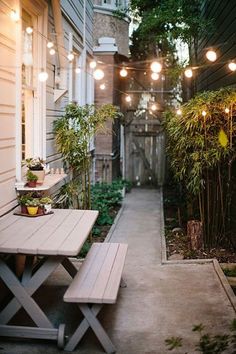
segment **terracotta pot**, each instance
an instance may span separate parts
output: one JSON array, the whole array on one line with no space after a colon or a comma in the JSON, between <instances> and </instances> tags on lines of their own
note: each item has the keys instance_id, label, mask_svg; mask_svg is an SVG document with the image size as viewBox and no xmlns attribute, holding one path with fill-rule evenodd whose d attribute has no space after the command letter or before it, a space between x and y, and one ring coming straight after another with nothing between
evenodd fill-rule
<instances>
[{"instance_id":1,"label":"terracotta pot","mask_svg":"<svg viewBox=\"0 0 236 354\"><path fill-rule=\"evenodd\" d=\"M25 205L21 205L21 213L26 214L28 213L27 208L27 206Z\"/></svg>"},{"instance_id":2,"label":"terracotta pot","mask_svg":"<svg viewBox=\"0 0 236 354\"><path fill-rule=\"evenodd\" d=\"M44 214L44 208L42 207L38 207L38 209L37 214L42 215Z\"/></svg>"},{"instance_id":3,"label":"terracotta pot","mask_svg":"<svg viewBox=\"0 0 236 354\"><path fill-rule=\"evenodd\" d=\"M28 181L27 184L28 187L35 188L36 186L36 181Z\"/></svg>"},{"instance_id":4,"label":"terracotta pot","mask_svg":"<svg viewBox=\"0 0 236 354\"><path fill-rule=\"evenodd\" d=\"M32 173L38 177L38 179L36 183L39 185L43 184L45 177L45 170L32 170Z\"/></svg>"},{"instance_id":5,"label":"terracotta pot","mask_svg":"<svg viewBox=\"0 0 236 354\"><path fill-rule=\"evenodd\" d=\"M29 215L36 215L38 211L38 205L37 207L31 206L27 206L27 210Z\"/></svg>"}]
</instances>

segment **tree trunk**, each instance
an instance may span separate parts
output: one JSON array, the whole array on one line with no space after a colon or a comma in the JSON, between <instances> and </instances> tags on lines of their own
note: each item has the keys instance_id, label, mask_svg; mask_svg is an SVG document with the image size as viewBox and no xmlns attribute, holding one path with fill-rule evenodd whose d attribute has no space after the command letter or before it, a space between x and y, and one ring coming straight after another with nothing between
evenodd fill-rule
<instances>
[{"instance_id":1,"label":"tree trunk","mask_svg":"<svg viewBox=\"0 0 236 354\"><path fill-rule=\"evenodd\" d=\"M192 250L197 250L202 248L203 244L203 233L202 222L197 220L189 220L187 224L187 235L190 241L191 246Z\"/></svg>"}]
</instances>

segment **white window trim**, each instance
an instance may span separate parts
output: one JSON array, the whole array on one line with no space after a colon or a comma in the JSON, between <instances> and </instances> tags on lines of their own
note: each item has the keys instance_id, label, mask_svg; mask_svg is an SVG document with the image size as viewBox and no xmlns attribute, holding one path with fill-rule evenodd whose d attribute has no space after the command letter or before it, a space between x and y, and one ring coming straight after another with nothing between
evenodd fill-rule
<instances>
[{"instance_id":1,"label":"white window trim","mask_svg":"<svg viewBox=\"0 0 236 354\"><path fill-rule=\"evenodd\" d=\"M39 82L38 77L41 68L46 69L46 41L47 33L48 11L47 3L43 0L39 1L35 0L29 4L28 0L23 0L21 4L24 9L35 17L37 17L37 26L35 29L36 34L35 36L36 40L34 52L41 54L39 55L35 55L34 60L34 70L35 86L33 106L34 114L32 138L33 143L32 152L32 156L39 156L44 159L46 159L46 83ZM16 180L21 182L22 178L21 159L22 153L21 144L22 138L21 125L22 113L21 102L22 80L21 74L22 60L22 50L21 46L22 40L22 21L19 21L17 25L16 44L16 124ZM22 13L21 9L19 7L19 13Z\"/></svg>"}]
</instances>

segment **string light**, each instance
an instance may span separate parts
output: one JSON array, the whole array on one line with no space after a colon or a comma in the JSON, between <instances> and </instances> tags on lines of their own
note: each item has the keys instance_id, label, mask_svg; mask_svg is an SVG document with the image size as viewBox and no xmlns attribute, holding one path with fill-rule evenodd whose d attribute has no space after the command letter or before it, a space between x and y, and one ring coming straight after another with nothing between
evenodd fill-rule
<instances>
[{"instance_id":1,"label":"string light","mask_svg":"<svg viewBox=\"0 0 236 354\"><path fill-rule=\"evenodd\" d=\"M38 76L39 81L41 82L45 82L48 78L48 73L42 69Z\"/></svg>"},{"instance_id":2,"label":"string light","mask_svg":"<svg viewBox=\"0 0 236 354\"><path fill-rule=\"evenodd\" d=\"M204 109L202 112L202 116L204 117L208 114L207 113Z\"/></svg>"},{"instance_id":3,"label":"string light","mask_svg":"<svg viewBox=\"0 0 236 354\"><path fill-rule=\"evenodd\" d=\"M78 66L75 70L76 74L82 73L81 72L81 68L79 67Z\"/></svg>"},{"instance_id":4,"label":"string light","mask_svg":"<svg viewBox=\"0 0 236 354\"><path fill-rule=\"evenodd\" d=\"M152 80L156 80L155 81L159 79L159 74L155 72L154 71L151 75Z\"/></svg>"},{"instance_id":5,"label":"string light","mask_svg":"<svg viewBox=\"0 0 236 354\"><path fill-rule=\"evenodd\" d=\"M176 114L180 116L181 114L182 116L182 110L181 109L177 109Z\"/></svg>"},{"instance_id":6,"label":"string light","mask_svg":"<svg viewBox=\"0 0 236 354\"><path fill-rule=\"evenodd\" d=\"M94 79L97 80L102 80L104 78L104 74L103 70L99 69L96 69L93 74Z\"/></svg>"},{"instance_id":7,"label":"string light","mask_svg":"<svg viewBox=\"0 0 236 354\"><path fill-rule=\"evenodd\" d=\"M159 62L155 61L153 63L152 61L150 68L151 66L151 70L154 72L152 73L160 73L162 69L162 66Z\"/></svg>"},{"instance_id":8,"label":"string light","mask_svg":"<svg viewBox=\"0 0 236 354\"><path fill-rule=\"evenodd\" d=\"M54 45L54 43L50 41L47 43L47 48L49 48L49 49L53 47Z\"/></svg>"},{"instance_id":9,"label":"string light","mask_svg":"<svg viewBox=\"0 0 236 354\"><path fill-rule=\"evenodd\" d=\"M151 109L152 111L156 111L157 110L157 106L154 102L154 104L152 104Z\"/></svg>"},{"instance_id":10,"label":"string light","mask_svg":"<svg viewBox=\"0 0 236 354\"><path fill-rule=\"evenodd\" d=\"M120 76L122 77L126 77L128 75L128 71L123 67L120 71Z\"/></svg>"},{"instance_id":11,"label":"string light","mask_svg":"<svg viewBox=\"0 0 236 354\"><path fill-rule=\"evenodd\" d=\"M236 63L232 61L232 63L231 61L228 65L228 67L232 72L236 71Z\"/></svg>"},{"instance_id":12,"label":"string light","mask_svg":"<svg viewBox=\"0 0 236 354\"><path fill-rule=\"evenodd\" d=\"M91 69L95 69L97 65L97 63L94 59L93 61L91 61L89 65Z\"/></svg>"},{"instance_id":13,"label":"string light","mask_svg":"<svg viewBox=\"0 0 236 354\"><path fill-rule=\"evenodd\" d=\"M100 89L102 90L105 90L106 86L104 83L100 85Z\"/></svg>"},{"instance_id":14,"label":"string light","mask_svg":"<svg viewBox=\"0 0 236 354\"><path fill-rule=\"evenodd\" d=\"M184 72L184 74L187 78L191 78L193 76L193 72L191 68L188 68L190 69L186 69Z\"/></svg>"},{"instance_id":15,"label":"string light","mask_svg":"<svg viewBox=\"0 0 236 354\"><path fill-rule=\"evenodd\" d=\"M20 17L18 12L14 10L11 10L10 16L12 20L12 21L16 22L19 21Z\"/></svg>"},{"instance_id":16,"label":"string light","mask_svg":"<svg viewBox=\"0 0 236 354\"><path fill-rule=\"evenodd\" d=\"M128 97L127 95L125 99L127 103L128 101L128 103L131 102L132 99L130 95L128 95Z\"/></svg>"},{"instance_id":17,"label":"string light","mask_svg":"<svg viewBox=\"0 0 236 354\"><path fill-rule=\"evenodd\" d=\"M55 55L56 52L54 48L51 48L49 51L50 56L51 55Z\"/></svg>"},{"instance_id":18,"label":"string light","mask_svg":"<svg viewBox=\"0 0 236 354\"><path fill-rule=\"evenodd\" d=\"M227 115L230 111L229 108L225 108L225 112Z\"/></svg>"},{"instance_id":19,"label":"string light","mask_svg":"<svg viewBox=\"0 0 236 354\"><path fill-rule=\"evenodd\" d=\"M67 56L67 57L69 61L73 61L74 59L74 55L71 51Z\"/></svg>"},{"instance_id":20,"label":"string light","mask_svg":"<svg viewBox=\"0 0 236 354\"><path fill-rule=\"evenodd\" d=\"M27 27L26 30L27 35L28 34L32 34L33 32L33 28L31 27Z\"/></svg>"},{"instance_id":21,"label":"string light","mask_svg":"<svg viewBox=\"0 0 236 354\"><path fill-rule=\"evenodd\" d=\"M213 50L208 50L206 53L206 57L209 61L213 62L216 61L217 57L217 55L215 51Z\"/></svg>"}]
</instances>

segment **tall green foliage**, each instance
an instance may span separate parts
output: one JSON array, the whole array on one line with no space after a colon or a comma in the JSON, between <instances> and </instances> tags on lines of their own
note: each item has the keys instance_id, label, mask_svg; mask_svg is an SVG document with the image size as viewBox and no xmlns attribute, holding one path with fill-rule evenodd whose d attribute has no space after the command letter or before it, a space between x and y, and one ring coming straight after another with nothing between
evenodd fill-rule
<instances>
[{"instance_id":1,"label":"tall green foliage","mask_svg":"<svg viewBox=\"0 0 236 354\"><path fill-rule=\"evenodd\" d=\"M236 156L236 123L234 120L236 113L236 91L226 88L218 91L201 93L187 103L182 108L182 115L179 116L172 112L166 112L165 116L166 120L165 123L168 139L167 151L176 179L182 183L188 193L188 198L192 203L192 205L197 205L197 211L194 216L199 214L204 228L204 236L205 246L210 247L220 243L226 239L230 242L233 243L230 233L231 222L230 218L231 214L232 195L234 183L234 178L232 172ZM229 108L229 113L224 112L226 108ZM203 111L207 112L205 116L201 115Z\"/></svg>"},{"instance_id":2,"label":"tall green foliage","mask_svg":"<svg viewBox=\"0 0 236 354\"><path fill-rule=\"evenodd\" d=\"M93 105L80 106L75 104L69 104L65 110L65 115L55 121L54 122L54 127L55 139L58 150L62 155L65 166L69 171L71 175L71 182L63 187L59 201L64 203L64 206L78 208L90 208L90 165L91 161L90 148L90 143L92 138L97 131L102 128L107 120L119 117L121 114L116 107L110 104L106 104L96 109Z\"/></svg>"}]
</instances>

